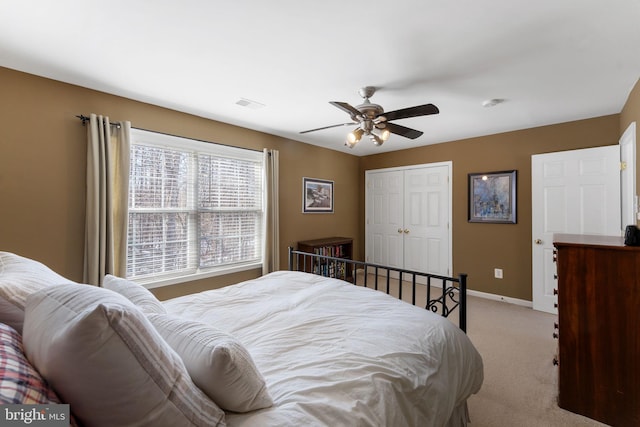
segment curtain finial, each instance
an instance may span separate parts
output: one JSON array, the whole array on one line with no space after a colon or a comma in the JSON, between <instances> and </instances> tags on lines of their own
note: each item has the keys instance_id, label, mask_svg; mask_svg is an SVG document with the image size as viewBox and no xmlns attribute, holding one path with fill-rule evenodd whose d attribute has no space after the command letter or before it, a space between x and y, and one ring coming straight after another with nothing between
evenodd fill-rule
<instances>
[{"instance_id":1,"label":"curtain finial","mask_svg":"<svg viewBox=\"0 0 640 427\"><path fill-rule=\"evenodd\" d=\"M90 121L90 118L86 116L82 115L77 115L76 117L80 119L82 121L82 125L85 126L86 124L86 122Z\"/></svg>"}]
</instances>

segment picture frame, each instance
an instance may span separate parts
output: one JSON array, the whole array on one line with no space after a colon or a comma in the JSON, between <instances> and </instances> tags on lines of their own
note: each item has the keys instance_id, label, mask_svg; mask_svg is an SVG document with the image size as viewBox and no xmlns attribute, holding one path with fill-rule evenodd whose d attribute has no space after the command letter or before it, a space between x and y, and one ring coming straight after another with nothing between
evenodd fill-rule
<instances>
[{"instance_id":1,"label":"picture frame","mask_svg":"<svg viewBox=\"0 0 640 427\"><path fill-rule=\"evenodd\" d=\"M330 180L317 179L313 178L303 177L303 192L302 196L303 206L303 213L334 213L334 182Z\"/></svg>"},{"instance_id":2,"label":"picture frame","mask_svg":"<svg viewBox=\"0 0 640 427\"><path fill-rule=\"evenodd\" d=\"M517 170L509 170L505 171L484 173L468 173L468 222L479 223L494 223L513 224L517 223Z\"/></svg>"}]
</instances>

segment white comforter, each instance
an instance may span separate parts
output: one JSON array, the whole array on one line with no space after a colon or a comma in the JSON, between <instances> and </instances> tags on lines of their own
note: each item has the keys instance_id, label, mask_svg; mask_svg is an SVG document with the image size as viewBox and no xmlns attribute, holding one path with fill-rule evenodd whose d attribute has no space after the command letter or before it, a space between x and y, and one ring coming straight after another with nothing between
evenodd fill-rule
<instances>
[{"instance_id":1,"label":"white comforter","mask_svg":"<svg viewBox=\"0 0 640 427\"><path fill-rule=\"evenodd\" d=\"M264 377L274 402L273 407L244 414L227 413L227 425L234 426L453 426L466 424L466 398L480 389L483 378L482 359L467 336L446 319L377 291L355 286L342 281L300 272L280 271L232 286L173 299L164 303L169 312L208 323L233 334L246 346Z\"/></svg>"}]
</instances>

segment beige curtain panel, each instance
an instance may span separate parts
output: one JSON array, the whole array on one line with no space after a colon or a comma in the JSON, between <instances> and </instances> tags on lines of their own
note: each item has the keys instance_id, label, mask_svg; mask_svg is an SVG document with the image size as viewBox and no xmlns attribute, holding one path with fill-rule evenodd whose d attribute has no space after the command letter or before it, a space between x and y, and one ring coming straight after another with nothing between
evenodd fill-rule
<instances>
[{"instance_id":1,"label":"beige curtain panel","mask_svg":"<svg viewBox=\"0 0 640 427\"><path fill-rule=\"evenodd\" d=\"M264 178L265 186L266 202L264 231L263 266L262 273L266 274L280 269L279 244L279 194L278 190L279 184L279 151L264 149L265 179Z\"/></svg>"},{"instance_id":2,"label":"beige curtain panel","mask_svg":"<svg viewBox=\"0 0 640 427\"><path fill-rule=\"evenodd\" d=\"M110 274L122 277L126 277L126 257L129 171L130 165L130 122L110 122L108 117L91 113L88 130L86 215L85 230L84 283L101 286L105 275Z\"/></svg>"}]
</instances>

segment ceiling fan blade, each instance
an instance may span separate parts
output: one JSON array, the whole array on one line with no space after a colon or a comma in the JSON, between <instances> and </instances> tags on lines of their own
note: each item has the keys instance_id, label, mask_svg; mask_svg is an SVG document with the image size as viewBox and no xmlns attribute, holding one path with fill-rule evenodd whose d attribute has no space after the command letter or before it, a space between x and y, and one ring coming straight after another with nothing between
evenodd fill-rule
<instances>
[{"instance_id":1,"label":"ceiling fan blade","mask_svg":"<svg viewBox=\"0 0 640 427\"><path fill-rule=\"evenodd\" d=\"M382 113L378 116L384 116L388 121L407 118L428 115L435 114L439 114L439 110L434 104L429 104L423 105L401 109Z\"/></svg>"},{"instance_id":2,"label":"ceiling fan blade","mask_svg":"<svg viewBox=\"0 0 640 427\"><path fill-rule=\"evenodd\" d=\"M348 113L352 118L361 116L362 114L361 112L354 107L347 103L343 102L337 102L333 101L329 103L344 111Z\"/></svg>"},{"instance_id":3,"label":"ceiling fan blade","mask_svg":"<svg viewBox=\"0 0 640 427\"><path fill-rule=\"evenodd\" d=\"M388 129L392 133L411 139L415 139L423 135L423 132L392 123L387 122L384 128Z\"/></svg>"},{"instance_id":4,"label":"ceiling fan blade","mask_svg":"<svg viewBox=\"0 0 640 427\"><path fill-rule=\"evenodd\" d=\"M354 122L351 122L347 123L332 125L304 131L298 133L303 134L321 130L337 127L354 125L358 125L358 123Z\"/></svg>"}]
</instances>

